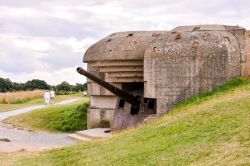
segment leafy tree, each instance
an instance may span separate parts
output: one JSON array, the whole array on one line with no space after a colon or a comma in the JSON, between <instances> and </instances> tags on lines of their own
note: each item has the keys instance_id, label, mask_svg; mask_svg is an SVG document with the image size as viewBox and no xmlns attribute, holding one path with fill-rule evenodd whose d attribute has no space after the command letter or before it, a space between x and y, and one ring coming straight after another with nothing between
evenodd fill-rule
<instances>
[{"instance_id":1,"label":"leafy tree","mask_svg":"<svg viewBox=\"0 0 250 166\"><path fill-rule=\"evenodd\" d=\"M11 91L13 90L13 86L11 80L7 78L8 79L0 78L0 92L4 92Z\"/></svg>"},{"instance_id":2,"label":"leafy tree","mask_svg":"<svg viewBox=\"0 0 250 166\"><path fill-rule=\"evenodd\" d=\"M54 85L49 85L51 90L54 89L52 90L56 90L56 86Z\"/></svg>"},{"instance_id":3,"label":"leafy tree","mask_svg":"<svg viewBox=\"0 0 250 166\"><path fill-rule=\"evenodd\" d=\"M57 91L66 91L67 92L71 91L71 86L68 82L64 81L63 82L56 86Z\"/></svg>"},{"instance_id":4,"label":"leafy tree","mask_svg":"<svg viewBox=\"0 0 250 166\"><path fill-rule=\"evenodd\" d=\"M86 91L87 89L87 83L82 84L78 83L73 87L73 91L77 91L75 92L82 91Z\"/></svg>"},{"instance_id":5,"label":"leafy tree","mask_svg":"<svg viewBox=\"0 0 250 166\"><path fill-rule=\"evenodd\" d=\"M28 81L26 82L24 86L24 89L27 90L42 89L49 89L50 87L45 81L37 79L32 79L34 80Z\"/></svg>"},{"instance_id":6,"label":"leafy tree","mask_svg":"<svg viewBox=\"0 0 250 166\"><path fill-rule=\"evenodd\" d=\"M71 85L67 82L65 81L55 86L53 84L52 86L48 84L44 81L43 80L35 79L28 81L25 83L21 83L13 82L9 79L5 79L0 77L0 92L17 91L25 90L44 89L53 89L57 91L66 92L75 91L73 92L86 91L87 89L87 83L83 83L83 84L78 83L75 85Z\"/></svg>"},{"instance_id":7,"label":"leafy tree","mask_svg":"<svg viewBox=\"0 0 250 166\"><path fill-rule=\"evenodd\" d=\"M20 91L25 89L25 84L23 83L17 83L15 82L11 85L13 85L13 89L16 91Z\"/></svg>"}]
</instances>

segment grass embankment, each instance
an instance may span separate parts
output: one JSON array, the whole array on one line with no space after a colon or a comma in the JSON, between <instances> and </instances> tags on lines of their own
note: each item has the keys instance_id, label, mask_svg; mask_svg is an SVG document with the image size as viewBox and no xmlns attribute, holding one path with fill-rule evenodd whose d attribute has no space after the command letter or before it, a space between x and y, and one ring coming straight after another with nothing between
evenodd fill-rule
<instances>
[{"instance_id":1,"label":"grass embankment","mask_svg":"<svg viewBox=\"0 0 250 166\"><path fill-rule=\"evenodd\" d=\"M191 100L179 106L171 112L163 116L137 128L123 132L108 140L81 144L66 148L48 151L22 159L14 164L21 165L45 165L49 166L56 165L80 165L140 165L249 165L250 160L250 84L248 80L237 79L232 85L225 85L229 88L223 88L208 95Z\"/></svg>"},{"instance_id":2,"label":"grass embankment","mask_svg":"<svg viewBox=\"0 0 250 166\"><path fill-rule=\"evenodd\" d=\"M11 117L5 120L4 122L13 124L15 126L19 128L25 128L31 130L39 130L51 132L72 132L85 129L87 128L87 111L89 104L89 98L84 98L75 102L70 104L64 105L57 105L42 109L35 110L31 112Z\"/></svg>"},{"instance_id":3,"label":"grass embankment","mask_svg":"<svg viewBox=\"0 0 250 166\"><path fill-rule=\"evenodd\" d=\"M11 110L27 107L27 106L40 105L45 104L44 101L43 97L41 97L37 99L33 99L24 103L14 104L0 104L0 112L10 111ZM84 95L80 93L76 93L78 94L62 95L56 96L55 101L55 102L59 102L65 100L81 97Z\"/></svg>"}]
</instances>

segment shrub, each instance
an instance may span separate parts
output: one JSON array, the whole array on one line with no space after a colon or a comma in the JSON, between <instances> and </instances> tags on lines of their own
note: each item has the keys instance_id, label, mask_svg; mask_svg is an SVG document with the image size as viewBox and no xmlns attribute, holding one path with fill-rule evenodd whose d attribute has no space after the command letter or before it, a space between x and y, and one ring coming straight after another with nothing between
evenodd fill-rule
<instances>
[{"instance_id":1,"label":"shrub","mask_svg":"<svg viewBox=\"0 0 250 166\"><path fill-rule=\"evenodd\" d=\"M56 130L66 132L73 132L75 131L87 129L87 112L89 105L89 103L86 103L79 105L75 107L72 111L64 111L64 119L57 124L56 129Z\"/></svg>"}]
</instances>

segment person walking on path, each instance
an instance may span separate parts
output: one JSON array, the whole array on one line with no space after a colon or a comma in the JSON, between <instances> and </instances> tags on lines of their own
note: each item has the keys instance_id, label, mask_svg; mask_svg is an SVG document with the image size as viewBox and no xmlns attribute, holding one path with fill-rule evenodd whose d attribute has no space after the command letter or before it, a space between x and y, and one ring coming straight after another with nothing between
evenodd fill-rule
<instances>
[{"instance_id":1,"label":"person walking on path","mask_svg":"<svg viewBox=\"0 0 250 166\"><path fill-rule=\"evenodd\" d=\"M52 90L50 90L49 94L50 92L50 101L53 105L55 96L55 92L52 88Z\"/></svg>"},{"instance_id":2,"label":"person walking on path","mask_svg":"<svg viewBox=\"0 0 250 166\"><path fill-rule=\"evenodd\" d=\"M83 95L86 96L87 96L87 92L85 91L83 91Z\"/></svg>"},{"instance_id":3,"label":"person walking on path","mask_svg":"<svg viewBox=\"0 0 250 166\"><path fill-rule=\"evenodd\" d=\"M44 94L45 103L48 104L50 103L50 94L48 90L46 90Z\"/></svg>"}]
</instances>

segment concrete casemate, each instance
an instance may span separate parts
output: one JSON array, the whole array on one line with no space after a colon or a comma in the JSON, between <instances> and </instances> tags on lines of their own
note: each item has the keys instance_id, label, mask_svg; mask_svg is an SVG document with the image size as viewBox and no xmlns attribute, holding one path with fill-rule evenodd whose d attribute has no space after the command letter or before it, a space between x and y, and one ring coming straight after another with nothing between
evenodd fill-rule
<instances>
[{"instance_id":1,"label":"concrete casemate","mask_svg":"<svg viewBox=\"0 0 250 166\"><path fill-rule=\"evenodd\" d=\"M190 26L183 26L177 27L170 31L134 31L113 33L89 47L82 60L88 64L87 70L99 78L118 88L138 97L141 102L140 109L136 110L132 107L127 106L122 99L116 96L98 84L89 79L87 80L88 86L88 93L90 96L90 108L88 112L88 128L103 127L108 127L113 124L120 126L119 129L136 126L151 114L160 115L170 110L174 105L200 93L211 90L238 76L248 76L250 72L250 31L238 26L216 25L194 25ZM145 114L140 112L146 111ZM148 108L151 111L147 112Z\"/></svg>"}]
</instances>

